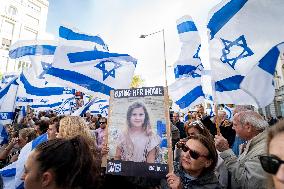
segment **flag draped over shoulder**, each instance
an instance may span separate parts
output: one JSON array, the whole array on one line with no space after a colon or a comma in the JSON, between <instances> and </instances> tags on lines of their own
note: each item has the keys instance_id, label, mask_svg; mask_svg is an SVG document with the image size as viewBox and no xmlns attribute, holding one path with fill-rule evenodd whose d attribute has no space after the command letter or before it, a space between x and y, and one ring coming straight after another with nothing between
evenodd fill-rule
<instances>
[{"instance_id":1,"label":"flag draped over shoulder","mask_svg":"<svg viewBox=\"0 0 284 189\"><path fill-rule=\"evenodd\" d=\"M129 88L134 72L136 65L136 61L137 60L126 54L122 54L106 52L102 51L86 51L79 47L63 46L59 46L56 51L54 58L54 62L52 66L47 72L46 77L45 75L47 81L55 83L59 83L63 85L83 92L87 94L92 94L96 95L100 94L109 96L112 89Z\"/></svg>"},{"instance_id":2,"label":"flag draped over shoulder","mask_svg":"<svg viewBox=\"0 0 284 189\"><path fill-rule=\"evenodd\" d=\"M24 166L27 159L31 151L37 147L40 144L48 140L47 135L47 133L41 135L32 141L28 143L22 148L17 161L16 162L16 173L14 179L15 177L15 189L24 189L24 184L22 179L21 181L21 177L24 172Z\"/></svg>"},{"instance_id":3,"label":"flag draped over shoulder","mask_svg":"<svg viewBox=\"0 0 284 189\"><path fill-rule=\"evenodd\" d=\"M45 133L32 141L28 143L22 148L17 161L10 164L0 170L1 177L3 178L3 184L5 189L24 189L24 183L22 179L21 181L21 177L24 172L24 166L27 159L31 151L41 143L47 141L47 133Z\"/></svg>"},{"instance_id":4,"label":"flag draped over shoulder","mask_svg":"<svg viewBox=\"0 0 284 189\"><path fill-rule=\"evenodd\" d=\"M177 106L182 111L194 106L203 102L204 98L204 95L201 84L201 76L203 71L203 67L199 56L199 52L201 47L200 43L201 43L199 34L197 29L195 25L190 16L184 16L177 20L177 28L180 39L182 45L180 55L178 60L174 66L176 80L173 84L169 86L169 94L172 99Z\"/></svg>"},{"instance_id":5,"label":"flag draped over shoulder","mask_svg":"<svg viewBox=\"0 0 284 189\"><path fill-rule=\"evenodd\" d=\"M260 89L258 86L260 80L265 80L263 74L257 75L253 74L253 68L257 69L257 64L265 65L267 67L272 67L269 71L270 75L274 75L275 67L279 54L275 52L275 48L284 41L284 20L283 13L284 1L280 0L273 0L269 1L265 0L224 0L210 11L209 16L208 28L210 33L209 50L212 73L212 77L218 103L229 104L248 104L256 106L265 106L271 103L272 96L272 92L264 97L263 95L269 90L275 91L271 77L267 83L268 85ZM258 87L257 91L253 90ZM250 84L248 85L248 80Z\"/></svg>"}]
</instances>

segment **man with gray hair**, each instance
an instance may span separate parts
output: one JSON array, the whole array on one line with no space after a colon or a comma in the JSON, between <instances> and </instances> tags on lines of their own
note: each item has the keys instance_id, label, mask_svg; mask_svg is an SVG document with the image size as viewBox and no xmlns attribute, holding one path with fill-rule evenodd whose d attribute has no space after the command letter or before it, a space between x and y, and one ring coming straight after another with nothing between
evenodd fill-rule
<instances>
[{"instance_id":1,"label":"man with gray hair","mask_svg":"<svg viewBox=\"0 0 284 189\"><path fill-rule=\"evenodd\" d=\"M238 158L234 153L229 147L228 141L222 136L215 135L215 144L217 149L220 153L221 158L224 160L225 166L229 174L228 187L229 188L237 189L242 188L242 189L257 188L259 189L266 188L266 180L265 173L261 166L258 156L266 153L266 128L268 128L268 123L256 112L250 110L246 111L242 111L235 114L233 120L233 128L238 136L242 139L248 141L248 142L242 154Z\"/></svg>"}]
</instances>

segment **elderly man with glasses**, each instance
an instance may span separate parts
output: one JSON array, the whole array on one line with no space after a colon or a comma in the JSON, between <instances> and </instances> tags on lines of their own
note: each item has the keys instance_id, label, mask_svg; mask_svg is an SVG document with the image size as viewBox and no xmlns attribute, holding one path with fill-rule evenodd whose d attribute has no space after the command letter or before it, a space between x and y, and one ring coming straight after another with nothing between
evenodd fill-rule
<instances>
[{"instance_id":1,"label":"elderly man with glasses","mask_svg":"<svg viewBox=\"0 0 284 189\"><path fill-rule=\"evenodd\" d=\"M228 141L221 135L220 136L216 135L215 140L216 149L220 152L220 155L224 161L227 170L229 174L228 184L228 188L238 189L239 188L245 189L256 188L261 189L266 187L266 182L265 173L261 166L258 156L266 153L266 145L267 135L266 128L268 128L268 124L257 112L251 111L243 111L238 113L234 115L233 124L233 128L238 136L242 139L248 141L241 155L238 158L234 153L229 147Z\"/></svg>"}]
</instances>

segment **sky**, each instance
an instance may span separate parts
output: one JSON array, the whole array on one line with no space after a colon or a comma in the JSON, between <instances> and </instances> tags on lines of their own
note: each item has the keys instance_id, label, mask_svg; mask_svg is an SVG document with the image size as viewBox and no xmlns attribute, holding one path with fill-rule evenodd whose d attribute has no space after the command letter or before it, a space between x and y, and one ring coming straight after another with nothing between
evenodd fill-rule
<instances>
[{"instance_id":1,"label":"sky","mask_svg":"<svg viewBox=\"0 0 284 189\"><path fill-rule=\"evenodd\" d=\"M206 26L208 11L221 0L138 0L49 0L49 9L47 23L47 32L52 34L58 37L58 29L60 25L67 25L86 33L95 35L99 34L108 46L111 52L128 54L137 59L138 63L135 72L136 75L140 75L145 80L144 87L157 86L165 86L163 42L162 31L143 39L138 37L142 34L149 34L164 29L165 33L167 80L169 85L174 82L174 77L173 66L179 55L181 46L177 32L176 25L176 20L185 15L190 15L196 23L198 29L201 35L202 44L201 57L203 64L208 68L208 43Z\"/></svg>"}]
</instances>

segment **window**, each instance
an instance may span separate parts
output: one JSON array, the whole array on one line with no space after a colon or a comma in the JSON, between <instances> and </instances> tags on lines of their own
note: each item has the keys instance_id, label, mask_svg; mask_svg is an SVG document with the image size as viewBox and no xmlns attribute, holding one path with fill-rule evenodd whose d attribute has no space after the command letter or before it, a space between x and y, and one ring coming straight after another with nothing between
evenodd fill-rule
<instances>
[{"instance_id":1,"label":"window","mask_svg":"<svg viewBox=\"0 0 284 189\"><path fill-rule=\"evenodd\" d=\"M11 45L11 40L4 38L2 38L2 48L6 50L9 50L9 48Z\"/></svg>"},{"instance_id":2,"label":"window","mask_svg":"<svg viewBox=\"0 0 284 189\"><path fill-rule=\"evenodd\" d=\"M37 5L32 2L28 1L28 5L27 3L28 8L34 11L39 12L41 11L41 7Z\"/></svg>"},{"instance_id":3,"label":"window","mask_svg":"<svg viewBox=\"0 0 284 189\"><path fill-rule=\"evenodd\" d=\"M14 24L10 22L6 21L4 21L2 27L1 31L5 37L10 38L12 38L14 29Z\"/></svg>"},{"instance_id":4,"label":"window","mask_svg":"<svg viewBox=\"0 0 284 189\"><path fill-rule=\"evenodd\" d=\"M29 25L34 26L38 26L39 24L39 20L29 15L26 15L26 21Z\"/></svg>"},{"instance_id":5,"label":"window","mask_svg":"<svg viewBox=\"0 0 284 189\"><path fill-rule=\"evenodd\" d=\"M21 39L32 40L37 39L37 32L32 30L33 29L24 28L23 32L21 34Z\"/></svg>"},{"instance_id":6,"label":"window","mask_svg":"<svg viewBox=\"0 0 284 189\"><path fill-rule=\"evenodd\" d=\"M8 9L8 15L12 16L16 16L17 12L17 10L14 6L10 6Z\"/></svg>"}]
</instances>

